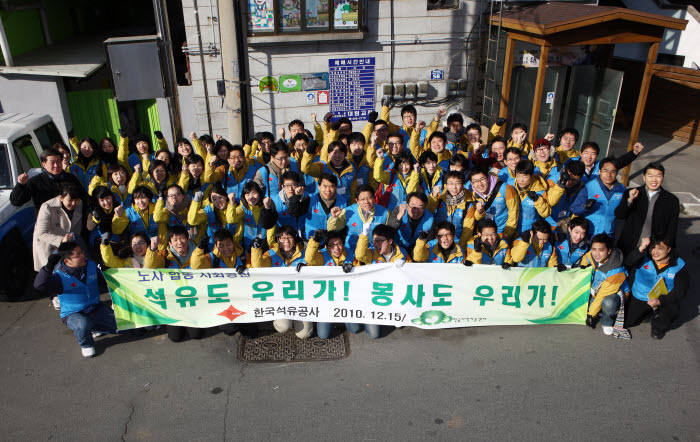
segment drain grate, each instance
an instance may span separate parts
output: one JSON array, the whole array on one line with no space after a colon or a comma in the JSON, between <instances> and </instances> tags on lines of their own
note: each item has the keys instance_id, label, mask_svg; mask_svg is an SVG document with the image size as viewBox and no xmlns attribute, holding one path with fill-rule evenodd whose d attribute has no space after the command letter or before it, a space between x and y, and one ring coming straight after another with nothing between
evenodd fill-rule
<instances>
[{"instance_id":1,"label":"drain grate","mask_svg":"<svg viewBox=\"0 0 700 442\"><path fill-rule=\"evenodd\" d=\"M304 362L337 360L346 358L350 353L350 346L347 331L328 339L321 339L317 337L302 340L297 338L293 330L285 333L274 333L252 339L241 336L238 348L238 358L243 361L250 362Z\"/></svg>"}]
</instances>

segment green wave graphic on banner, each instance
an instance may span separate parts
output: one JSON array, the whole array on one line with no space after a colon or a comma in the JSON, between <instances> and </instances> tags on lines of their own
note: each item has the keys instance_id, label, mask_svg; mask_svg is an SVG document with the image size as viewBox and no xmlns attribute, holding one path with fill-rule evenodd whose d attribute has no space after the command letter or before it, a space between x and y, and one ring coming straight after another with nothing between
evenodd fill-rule
<instances>
[{"instance_id":1,"label":"green wave graphic on banner","mask_svg":"<svg viewBox=\"0 0 700 442\"><path fill-rule=\"evenodd\" d=\"M179 322L179 320L164 315L151 306L146 303L139 298L126 295L135 291L131 288L125 287L111 275L119 269L108 269L103 272L106 281L111 295L118 327L119 331L134 328L138 328L151 325L168 324Z\"/></svg>"}]
</instances>

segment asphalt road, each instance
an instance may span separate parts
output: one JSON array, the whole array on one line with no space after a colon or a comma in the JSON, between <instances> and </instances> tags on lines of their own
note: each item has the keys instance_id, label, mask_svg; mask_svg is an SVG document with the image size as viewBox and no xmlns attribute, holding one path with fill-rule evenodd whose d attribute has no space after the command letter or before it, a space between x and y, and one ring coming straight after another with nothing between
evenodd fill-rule
<instances>
[{"instance_id":1,"label":"asphalt road","mask_svg":"<svg viewBox=\"0 0 700 442\"><path fill-rule=\"evenodd\" d=\"M375 342L363 334L351 336L352 353L347 359L331 362L276 364L247 364L236 359L237 338L216 333L203 340L173 344L158 330L144 337L115 336L98 338L98 357L84 360L70 331L62 324L46 299L0 304L0 353L2 357L0 436L3 440L398 440L533 439L700 440L700 375L697 275L693 275L692 293L685 300L682 322L661 341L652 341L648 323L632 329L632 341L617 340L582 326L536 326L482 327L430 331L404 327ZM690 258L692 268L698 268L698 259Z\"/></svg>"},{"instance_id":2,"label":"asphalt road","mask_svg":"<svg viewBox=\"0 0 700 442\"><path fill-rule=\"evenodd\" d=\"M158 330L144 337L115 336L98 338L97 358L84 360L72 334L60 321L46 298L0 304L0 342L1 366L0 440L21 440L323 440L383 441L462 440L700 440L700 321L697 316L700 297L699 259L691 253L700 246L700 221L690 213L682 219L679 234L681 253L691 269L691 291L684 301L681 319L662 341L652 341L648 322L632 329L632 341L617 340L582 326L538 326L480 327L434 331L404 328L374 342L363 334L350 336L352 352L347 359L331 362L276 364L247 364L236 359L237 338L218 333L201 340L173 344ZM691 168L695 163L677 162L678 167Z\"/></svg>"}]
</instances>

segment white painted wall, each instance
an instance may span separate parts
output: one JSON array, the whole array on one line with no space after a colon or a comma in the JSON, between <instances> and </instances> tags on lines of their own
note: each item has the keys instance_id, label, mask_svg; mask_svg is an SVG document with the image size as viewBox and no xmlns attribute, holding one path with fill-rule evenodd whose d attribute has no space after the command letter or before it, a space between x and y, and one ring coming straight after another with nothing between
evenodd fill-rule
<instances>
[{"instance_id":1,"label":"white painted wall","mask_svg":"<svg viewBox=\"0 0 700 442\"><path fill-rule=\"evenodd\" d=\"M651 13L687 20L688 24L684 31L670 30L666 30L662 41L659 47L659 52L669 54L685 56L684 67L691 68L693 62L700 66L700 23L685 9L667 9L659 8L653 0L625 0L624 2L628 8ZM616 56L644 61L646 60L648 46L641 44L625 44L616 46L614 54Z\"/></svg>"},{"instance_id":2,"label":"white painted wall","mask_svg":"<svg viewBox=\"0 0 700 442\"><path fill-rule=\"evenodd\" d=\"M38 114L49 114L63 137L67 140L67 128L72 126L65 90L61 78L27 75L7 74L9 75L0 75L0 103L4 112L26 112Z\"/></svg>"},{"instance_id":3,"label":"white painted wall","mask_svg":"<svg viewBox=\"0 0 700 442\"><path fill-rule=\"evenodd\" d=\"M320 120L328 110L328 106L305 105L305 92L281 93L259 93L258 82L263 77L328 71L328 59L335 58L370 56L376 58L375 81L378 84L391 82L391 45L379 43L391 39L390 0L369 0L367 4L368 30L363 40L351 41L279 43L268 45L248 45L254 131L275 131L297 117L311 127L310 113L315 112ZM393 74L395 83L428 81L430 68L443 68L445 73L445 81L430 81L432 96L446 97L446 79L472 78L472 73L467 77L467 50L464 42L453 40L415 45L395 45L395 57ZM427 11L427 0L394 0L394 38L400 40L413 39L417 36L423 39L467 36L475 21L477 1L463 0L458 9ZM205 56L205 63L213 129L215 133L227 134L226 115L221 99L216 94L216 80L221 79L221 58ZM199 56L190 56L192 79L192 104L196 129L200 134L207 131L205 104ZM197 47L196 24L192 0L182 0L188 45L192 48ZM209 3L217 0L198 0L201 31L204 47L212 40L209 18L210 14ZM437 108L418 107L419 118L429 120ZM399 106L392 111L392 121L399 122ZM465 96L466 114L470 114L471 96ZM375 97L378 111L381 97L378 93ZM362 122L355 125L361 130ZM219 48L218 33L215 37Z\"/></svg>"}]
</instances>

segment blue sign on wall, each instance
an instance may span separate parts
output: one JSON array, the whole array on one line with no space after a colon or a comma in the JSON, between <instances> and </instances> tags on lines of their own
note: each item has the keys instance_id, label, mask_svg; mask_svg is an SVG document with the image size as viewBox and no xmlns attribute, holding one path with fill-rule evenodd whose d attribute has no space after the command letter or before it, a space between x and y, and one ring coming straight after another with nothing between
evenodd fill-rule
<instances>
[{"instance_id":1,"label":"blue sign on wall","mask_svg":"<svg viewBox=\"0 0 700 442\"><path fill-rule=\"evenodd\" d=\"M329 59L330 100L329 104L330 110L334 115L333 120L343 117L347 117L351 120L366 120L368 114L374 110L375 106L375 57L370 57L357 58Z\"/></svg>"},{"instance_id":2,"label":"blue sign on wall","mask_svg":"<svg viewBox=\"0 0 700 442\"><path fill-rule=\"evenodd\" d=\"M444 71L445 70L436 68L430 71L430 79L433 80L442 80L444 77Z\"/></svg>"}]
</instances>

